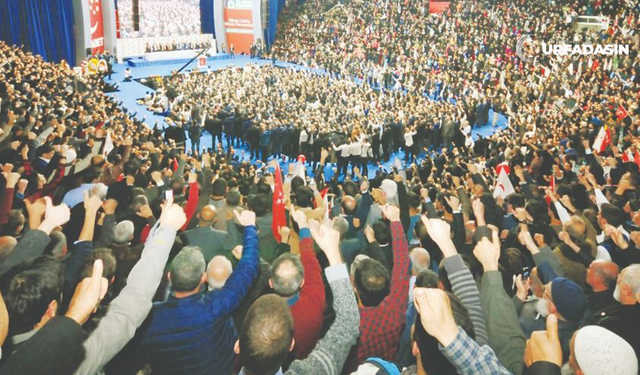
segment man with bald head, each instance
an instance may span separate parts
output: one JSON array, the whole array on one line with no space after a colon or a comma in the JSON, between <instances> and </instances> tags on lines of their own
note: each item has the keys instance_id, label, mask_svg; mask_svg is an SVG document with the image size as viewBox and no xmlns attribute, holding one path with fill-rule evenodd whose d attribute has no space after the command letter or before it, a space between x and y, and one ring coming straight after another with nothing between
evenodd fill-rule
<instances>
[{"instance_id":1,"label":"man with bald head","mask_svg":"<svg viewBox=\"0 0 640 375\"><path fill-rule=\"evenodd\" d=\"M341 201L341 207L342 215L349 225L347 230L345 234L340 236L343 239L347 239L355 237L356 232L361 229L361 225L360 220L356 217L357 203L356 199L352 196L344 195Z\"/></svg>"},{"instance_id":2,"label":"man with bald head","mask_svg":"<svg viewBox=\"0 0 640 375\"><path fill-rule=\"evenodd\" d=\"M228 232L216 229L213 227L218 219L216 207L212 205L205 205L197 215L198 223L197 227L183 233L181 237L184 244L190 246L196 246L201 249L207 263L211 261L216 255L222 255L228 259L232 259L231 249L237 244L234 236L230 236Z\"/></svg>"},{"instance_id":3,"label":"man with bald head","mask_svg":"<svg viewBox=\"0 0 640 375\"><path fill-rule=\"evenodd\" d=\"M618 265L611 261L597 260L592 262L587 270L586 282L591 288L593 292L588 295L588 302L589 310L592 314L596 314L608 306L614 301L613 292L619 271Z\"/></svg>"},{"instance_id":4,"label":"man with bald head","mask_svg":"<svg viewBox=\"0 0 640 375\"><path fill-rule=\"evenodd\" d=\"M17 241L14 237L10 236L3 236L1 237L0 238L0 262L1 262L13 251L17 244Z\"/></svg>"},{"instance_id":5,"label":"man with bald head","mask_svg":"<svg viewBox=\"0 0 640 375\"><path fill-rule=\"evenodd\" d=\"M229 259L221 255L216 256L208 263L206 271L207 279L207 283L209 287L209 290L217 290L222 288L233 271L232 265Z\"/></svg>"}]
</instances>

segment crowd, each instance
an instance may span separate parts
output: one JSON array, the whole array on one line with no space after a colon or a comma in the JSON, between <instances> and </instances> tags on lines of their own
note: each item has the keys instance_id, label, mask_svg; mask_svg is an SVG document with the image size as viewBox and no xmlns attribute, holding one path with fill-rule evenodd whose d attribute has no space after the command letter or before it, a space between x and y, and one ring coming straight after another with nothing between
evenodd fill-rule
<instances>
[{"instance_id":1,"label":"crowd","mask_svg":"<svg viewBox=\"0 0 640 375\"><path fill-rule=\"evenodd\" d=\"M183 50L201 50L205 48L210 48L210 44L203 42L169 42L165 43L147 43L145 48L147 53L152 52L180 51Z\"/></svg>"},{"instance_id":2,"label":"crowd","mask_svg":"<svg viewBox=\"0 0 640 375\"><path fill-rule=\"evenodd\" d=\"M471 145L470 128L461 109L450 103L442 101L432 101L422 96L412 95L408 101L400 92L380 93L367 86L355 84L347 80L336 81L324 76L299 70L268 66L262 67L248 66L244 68L229 68L211 73L173 76L164 80L159 94L144 100L148 108L159 113L167 113L171 122L180 128L171 128L164 134L179 143L184 143L188 134L193 151L200 150L200 139L203 131L208 131L213 136L213 149L222 143L223 133L227 144L237 147L247 145L252 159L260 159L266 163L271 156L283 156L293 160L302 153L316 167L324 148L336 156L339 175L345 175L349 167L367 170L371 161L389 161L392 154L402 148L411 160L424 149L433 149L439 145L454 143L466 149Z\"/></svg>"},{"instance_id":3,"label":"crowd","mask_svg":"<svg viewBox=\"0 0 640 375\"><path fill-rule=\"evenodd\" d=\"M137 30L135 27L133 0L117 0L117 6L120 23L120 32L121 38L130 38L153 37L179 35L201 35L200 5L198 0L144 0L138 1L139 5L138 13L139 17Z\"/></svg>"},{"instance_id":4,"label":"crowd","mask_svg":"<svg viewBox=\"0 0 640 375\"><path fill-rule=\"evenodd\" d=\"M640 108L637 9L625 3L597 3L589 12L602 12L617 20L608 31L582 34L569 29L565 15L582 11L583 3L511 2L457 2L443 15L426 16L424 2L387 1L346 3L323 14L306 6L285 17L273 54L331 72L327 75L267 66L154 79L157 90L140 100L153 112L164 114L172 126L149 128L101 92L105 84L96 76L79 77L65 64L51 64L23 50L0 43L0 281L0 374L392 374L532 374L637 375L640 342ZM569 38L600 38L633 45L630 56L592 56L522 62L511 51L518 35L530 31ZM472 126L490 124L489 107L509 117L508 129L474 142L469 136ZM397 157L389 169L373 164L393 159L396 151L405 151L404 165ZM203 147L199 141L205 130L213 136L213 147ZM291 161L282 172L276 160ZM315 173L306 177L305 162ZM251 155L237 151L246 144Z\"/></svg>"}]
</instances>

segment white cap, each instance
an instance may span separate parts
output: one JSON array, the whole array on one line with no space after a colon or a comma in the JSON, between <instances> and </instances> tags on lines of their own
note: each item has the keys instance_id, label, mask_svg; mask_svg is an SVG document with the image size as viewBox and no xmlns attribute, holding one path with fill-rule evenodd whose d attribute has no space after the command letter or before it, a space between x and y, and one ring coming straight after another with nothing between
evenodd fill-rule
<instances>
[{"instance_id":1,"label":"white cap","mask_svg":"<svg viewBox=\"0 0 640 375\"><path fill-rule=\"evenodd\" d=\"M604 328L597 326L586 326L579 330L575 337L574 350L574 355L578 365L585 375L638 375L638 361L634 350L630 344L622 338L614 333Z\"/></svg>"}]
</instances>

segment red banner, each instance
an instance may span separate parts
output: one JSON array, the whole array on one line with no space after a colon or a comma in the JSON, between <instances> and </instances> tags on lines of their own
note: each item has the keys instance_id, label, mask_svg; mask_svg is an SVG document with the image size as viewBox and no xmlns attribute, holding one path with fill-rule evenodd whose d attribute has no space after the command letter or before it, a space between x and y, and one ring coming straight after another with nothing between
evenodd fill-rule
<instances>
[{"instance_id":1,"label":"red banner","mask_svg":"<svg viewBox=\"0 0 640 375\"><path fill-rule=\"evenodd\" d=\"M235 53L249 53L250 45L254 42L252 10L250 9L237 9L225 8L224 13L224 21L226 30L227 42L227 50L228 52L233 45Z\"/></svg>"},{"instance_id":2,"label":"red banner","mask_svg":"<svg viewBox=\"0 0 640 375\"><path fill-rule=\"evenodd\" d=\"M445 11L449 6L451 2L435 1L429 1L429 13L441 13Z\"/></svg>"},{"instance_id":3,"label":"red banner","mask_svg":"<svg viewBox=\"0 0 640 375\"><path fill-rule=\"evenodd\" d=\"M102 8L100 0L87 0L89 5L90 22L91 42L91 49L93 55L100 54L104 52L104 36L103 17Z\"/></svg>"}]
</instances>

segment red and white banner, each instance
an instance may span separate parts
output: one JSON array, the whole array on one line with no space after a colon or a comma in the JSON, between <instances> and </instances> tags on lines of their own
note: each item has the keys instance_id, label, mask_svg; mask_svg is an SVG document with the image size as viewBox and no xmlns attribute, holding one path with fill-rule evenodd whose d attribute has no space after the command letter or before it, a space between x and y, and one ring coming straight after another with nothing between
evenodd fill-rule
<instances>
[{"instance_id":1,"label":"red and white banner","mask_svg":"<svg viewBox=\"0 0 640 375\"><path fill-rule=\"evenodd\" d=\"M103 15L102 8L100 0L86 0L89 4L90 23L91 43L91 49L93 55L100 54L104 52L104 36Z\"/></svg>"},{"instance_id":2,"label":"red and white banner","mask_svg":"<svg viewBox=\"0 0 640 375\"><path fill-rule=\"evenodd\" d=\"M232 45L234 49L234 53L244 53L249 54L250 46L254 41L253 29L254 27L252 9L239 9L225 8L224 13L224 22L226 30L227 44L226 50L229 52Z\"/></svg>"}]
</instances>

